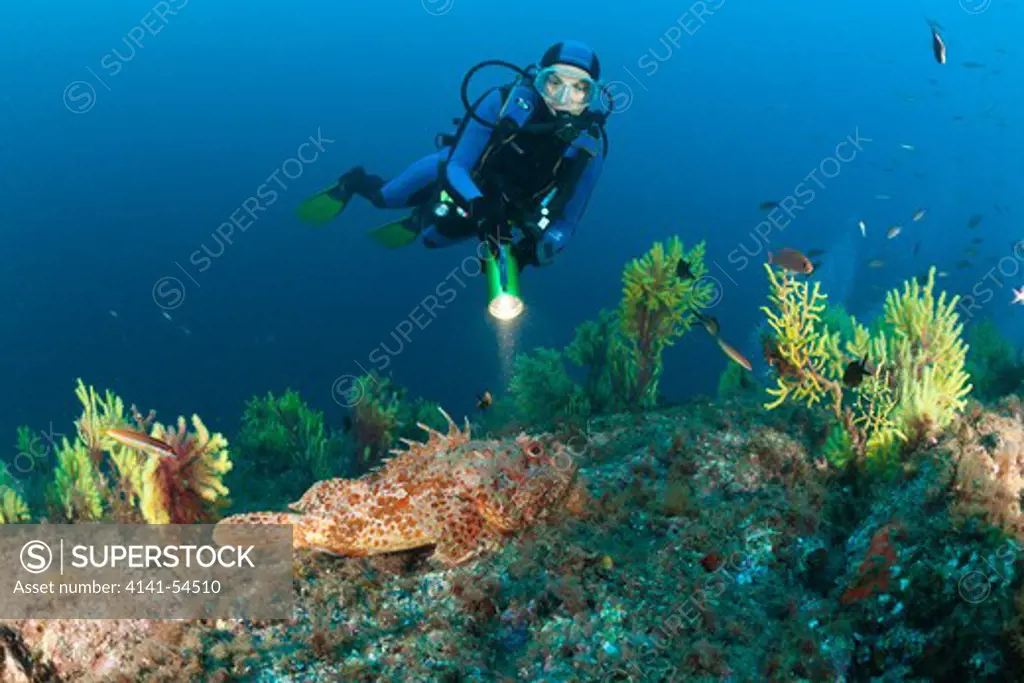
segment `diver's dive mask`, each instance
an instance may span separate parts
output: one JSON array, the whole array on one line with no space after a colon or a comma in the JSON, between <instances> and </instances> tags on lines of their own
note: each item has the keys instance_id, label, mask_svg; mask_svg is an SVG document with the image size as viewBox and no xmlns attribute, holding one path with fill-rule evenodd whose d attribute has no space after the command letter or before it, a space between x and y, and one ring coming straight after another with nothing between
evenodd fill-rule
<instances>
[{"instance_id":1,"label":"diver's dive mask","mask_svg":"<svg viewBox=\"0 0 1024 683\"><path fill-rule=\"evenodd\" d=\"M578 80L581 75L590 81L589 94L585 99L589 105L580 113L555 110L555 122L527 123L520 129L535 133L555 131L556 135L571 143L582 131L592 133L602 141L602 155L607 157L609 144L604 129L604 122L615 110L612 99L602 94L604 86L599 86L597 81L588 77L586 71L573 69L567 74ZM467 71L460 86L460 98L466 113L466 118L488 129L497 129L500 124L479 115L476 110L485 97L496 89L489 90L474 103L469 100L469 86L472 78L479 71L487 67L498 66L514 71L518 77L514 85L533 84L533 89L541 97L543 85L548 82L541 74L549 69L558 70L559 66L546 67L538 72L536 65L524 68L503 60L494 59L481 62ZM448 140L438 137L438 146L457 144L459 132ZM558 94L558 81L552 81L554 95ZM574 90L587 90L589 86L573 86ZM563 95L571 97L570 90L566 89ZM567 80L559 76L563 84L568 85ZM465 119L456 121L461 124Z\"/></svg>"},{"instance_id":2,"label":"diver's dive mask","mask_svg":"<svg viewBox=\"0 0 1024 683\"><path fill-rule=\"evenodd\" d=\"M561 65L554 65L539 70L534 79L534 87L538 93L553 109L577 113L599 104L601 89L600 85L580 69Z\"/></svg>"}]
</instances>

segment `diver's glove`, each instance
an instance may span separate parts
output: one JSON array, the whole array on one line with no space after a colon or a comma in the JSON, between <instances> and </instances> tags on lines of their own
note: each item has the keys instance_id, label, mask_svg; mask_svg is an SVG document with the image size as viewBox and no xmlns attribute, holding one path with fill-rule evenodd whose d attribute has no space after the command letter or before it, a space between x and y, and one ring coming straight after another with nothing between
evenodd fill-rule
<instances>
[{"instance_id":1,"label":"diver's glove","mask_svg":"<svg viewBox=\"0 0 1024 683\"><path fill-rule=\"evenodd\" d=\"M540 266L546 266L553 262L556 256L564 246L566 241L565 235L561 232L555 229L543 233L539 240L535 241L534 256L534 264Z\"/></svg>"},{"instance_id":2,"label":"diver's glove","mask_svg":"<svg viewBox=\"0 0 1024 683\"><path fill-rule=\"evenodd\" d=\"M493 199L482 195L469 203L469 218L475 225L480 235L497 232L497 226L505 224L505 207L500 199Z\"/></svg>"},{"instance_id":3,"label":"diver's glove","mask_svg":"<svg viewBox=\"0 0 1024 683\"><path fill-rule=\"evenodd\" d=\"M529 239L523 239L513 245L512 252L520 272L527 266L534 266L538 265L536 259L536 243Z\"/></svg>"},{"instance_id":4,"label":"diver's glove","mask_svg":"<svg viewBox=\"0 0 1024 683\"><path fill-rule=\"evenodd\" d=\"M564 244L565 239L562 233L555 231L543 234L538 241L527 237L517 242L513 247L513 254L520 269L530 266L545 266L551 264Z\"/></svg>"},{"instance_id":5,"label":"diver's glove","mask_svg":"<svg viewBox=\"0 0 1024 683\"><path fill-rule=\"evenodd\" d=\"M489 239L503 243L511 240L511 236L507 228L504 206L500 198L494 199L485 195L473 199L469 205L469 218L474 224L481 239Z\"/></svg>"}]
</instances>

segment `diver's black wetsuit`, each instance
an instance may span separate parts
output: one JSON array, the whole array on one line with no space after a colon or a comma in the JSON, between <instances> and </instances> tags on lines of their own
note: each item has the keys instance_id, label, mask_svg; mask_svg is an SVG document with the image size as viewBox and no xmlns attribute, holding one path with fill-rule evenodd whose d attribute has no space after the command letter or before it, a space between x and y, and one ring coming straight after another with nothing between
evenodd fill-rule
<instances>
[{"instance_id":1,"label":"diver's black wetsuit","mask_svg":"<svg viewBox=\"0 0 1024 683\"><path fill-rule=\"evenodd\" d=\"M445 247L477 236L477 225L453 212L441 219L432 213L441 190L445 190L459 206L468 207L478 198L503 195L506 217L515 225L534 219L543 198L556 188L551 221L541 232L529 231L516 236L516 252L521 264L546 265L567 245L584 213L603 166L604 154L602 140L583 132L570 144L549 133L535 133L517 129L528 123L542 122L553 117L534 89L523 84L504 90L495 89L480 102L474 113L496 129L469 118L453 144L417 161L387 183L377 176L360 175L348 187L382 208L417 207L421 241L429 248ZM582 170L573 167L584 162Z\"/></svg>"}]
</instances>

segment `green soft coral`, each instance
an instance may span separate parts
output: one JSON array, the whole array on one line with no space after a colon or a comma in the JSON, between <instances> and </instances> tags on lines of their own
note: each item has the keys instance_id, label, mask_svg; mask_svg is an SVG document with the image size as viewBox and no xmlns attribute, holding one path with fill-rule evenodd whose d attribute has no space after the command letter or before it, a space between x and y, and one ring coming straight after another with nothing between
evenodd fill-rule
<instances>
[{"instance_id":1,"label":"green soft coral","mask_svg":"<svg viewBox=\"0 0 1024 683\"><path fill-rule=\"evenodd\" d=\"M536 426L563 421L573 421L588 416L591 408L585 391L578 386L567 373L561 351L540 348L529 354L518 354L515 360L513 376L508 389L514 403L516 416L519 420Z\"/></svg>"},{"instance_id":2,"label":"green soft coral","mask_svg":"<svg viewBox=\"0 0 1024 683\"><path fill-rule=\"evenodd\" d=\"M399 427L398 438L421 440L424 433L421 424L436 430L441 430L447 427L446 423L441 412L441 406L436 402L418 397L410 401L403 401L399 413Z\"/></svg>"},{"instance_id":3,"label":"green soft coral","mask_svg":"<svg viewBox=\"0 0 1024 683\"><path fill-rule=\"evenodd\" d=\"M824 309L821 314L821 323L830 330L839 334L840 338L849 339L853 337L856 321L841 304L826 302Z\"/></svg>"},{"instance_id":4,"label":"green soft coral","mask_svg":"<svg viewBox=\"0 0 1024 683\"><path fill-rule=\"evenodd\" d=\"M390 448L398 437L402 424L401 416L405 394L404 389L394 384L389 377L381 377L374 370L356 380L358 402L350 410L352 425L351 433L364 467L370 467L387 455Z\"/></svg>"},{"instance_id":5,"label":"green soft coral","mask_svg":"<svg viewBox=\"0 0 1024 683\"><path fill-rule=\"evenodd\" d=\"M44 458L49 448L44 446L39 435L27 425L17 426L15 446L17 453L14 464L20 473L36 473L38 463Z\"/></svg>"},{"instance_id":6,"label":"green soft coral","mask_svg":"<svg viewBox=\"0 0 1024 683\"><path fill-rule=\"evenodd\" d=\"M915 280L905 283L902 291L890 291L884 306L884 318L869 330L851 317L847 325L844 317L832 315L833 324L843 332L833 330L821 320L827 298L816 283L798 282L794 275L768 267L771 306L763 309L775 334L767 349L778 374L776 387L768 391L776 399L765 405L770 410L787 400L802 401L811 406L829 395L832 409L845 436L841 438L833 431L826 449L832 461L846 461L840 455L847 450L873 464L891 463L897 459L904 445L932 438L962 410L971 388L964 367L967 347L961 338L962 328L955 310L958 297L934 296L934 267L923 286ZM856 387L846 387L841 383L844 367L853 359L865 360L873 372Z\"/></svg>"},{"instance_id":7,"label":"green soft coral","mask_svg":"<svg viewBox=\"0 0 1024 683\"><path fill-rule=\"evenodd\" d=\"M616 330L618 326L615 314L607 310L600 310L597 320L585 321L577 327L572 343L564 351L565 357L574 365L585 370L584 393L591 408L597 412L607 412L614 407L617 395L624 394L621 377L613 372L612 356Z\"/></svg>"},{"instance_id":8,"label":"green soft coral","mask_svg":"<svg viewBox=\"0 0 1024 683\"><path fill-rule=\"evenodd\" d=\"M751 379L750 374L746 369L734 363L729 363L719 377L717 391L717 395L719 399L725 399L745 394L754 390L758 385Z\"/></svg>"},{"instance_id":9,"label":"green soft coral","mask_svg":"<svg viewBox=\"0 0 1024 683\"><path fill-rule=\"evenodd\" d=\"M420 398L410 398L407 388L399 385L390 378L371 371L356 380L351 398L354 404L350 407L349 414L351 428L348 433L355 460L361 469L371 469L389 455L390 450L396 446L400 439L420 439L423 432L419 424L442 430L447 427L440 419L436 403Z\"/></svg>"},{"instance_id":10,"label":"green soft coral","mask_svg":"<svg viewBox=\"0 0 1024 683\"><path fill-rule=\"evenodd\" d=\"M853 457L853 446L848 432L842 425L838 424L833 426L823 447L823 454L828 463L836 468L841 468L846 466L850 462Z\"/></svg>"},{"instance_id":11,"label":"green soft coral","mask_svg":"<svg viewBox=\"0 0 1024 683\"><path fill-rule=\"evenodd\" d=\"M662 371L662 353L692 327L696 319L693 313L708 306L713 299L714 289L704 262L705 245L702 241L687 251L677 236L662 243L657 241L644 256L632 260L624 266L622 298L615 311L602 310L596 319L578 325L573 342L561 352L543 349L517 359L511 391L519 416L529 421L565 418L571 421L589 414L648 408L657 404L659 383ZM579 386L565 371L564 358L585 372L583 387ZM682 279L677 270L681 260L686 261L694 277Z\"/></svg>"},{"instance_id":12,"label":"green soft coral","mask_svg":"<svg viewBox=\"0 0 1024 683\"><path fill-rule=\"evenodd\" d=\"M1019 389L1024 381L1024 363L1021 363L1018 352L1009 341L1004 337L991 319L985 317L971 325L967 334L969 348L966 369L972 380L974 395L982 399L991 400L1010 394Z\"/></svg>"},{"instance_id":13,"label":"green soft coral","mask_svg":"<svg viewBox=\"0 0 1024 683\"><path fill-rule=\"evenodd\" d=\"M311 409L296 390L287 389L281 396L268 392L266 397L254 397L247 402L242 421L243 425L238 437L238 450L247 458L274 472L282 473L297 470L305 487L311 482L331 478L346 473L343 455L345 451L343 441L326 426L323 412Z\"/></svg>"}]
</instances>

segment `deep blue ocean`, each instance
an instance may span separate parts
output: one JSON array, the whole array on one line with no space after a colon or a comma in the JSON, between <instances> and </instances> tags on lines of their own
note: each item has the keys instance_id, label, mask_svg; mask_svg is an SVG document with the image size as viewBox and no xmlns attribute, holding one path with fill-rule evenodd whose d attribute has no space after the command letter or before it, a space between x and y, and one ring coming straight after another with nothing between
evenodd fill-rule
<instances>
[{"instance_id":1,"label":"deep blue ocean","mask_svg":"<svg viewBox=\"0 0 1024 683\"><path fill-rule=\"evenodd\" d=\"M581 39L598 51L609 96L620 110L607 121L611 150L588 211L569 247L553 265L522 276L527 312L514 330L501 330L487 317L484 278L465 277L450 305L410 331L384 370L414 394L437 400L457 416L471 410L484 387L500 394L513 353L570 343L575 326L618 302L623 265L669 235L708 242L708 262L722 294L714 309L724 337L752 357L766 289L762 264L770 248L823 249L817 276L826 292L861 316L878 312L886 290L934 265L949 273L940 286L974 299L968 322L991 315L1015 342L1021 341L1024 316L1012 317L1012 287L1022 285L1024 249L1013 250L1024 211L1019 194L1024 175L1024 60L1019 42L1024 6L1013 0L951 0L909 3L709 0L693 3L397 1L207 2L184 0L78 3L37 0L0 7L0 230L0 281L6 322L0 335L0 443L20 424L70 433L76 377L158 414L161 421L198 412L212 428L231 432L249 396L293 387L337 424L336 380L382 366L370 358L419 304L473 252L470 244L443 250L384 250L364 233L392 216L358 200L327 228L311 229L293 217L294 206L357 163L388 178L434 148L434 137L462 113L458 90L467 68L492 57L528 66L557 40ZM690 334L666 353L662 396L671 401L713 391L727 360L706 335ZM274 202L219 244L214 233L265 187L275 190ZM790 196L800 205L791 218L772 225L758 205ZM928 19L937 21L948 48L948 63L935 62ZM473 92L508 79L499 71L482 74ZM887 240L887 228L899 222L903 233Z\"/></svg>"}]
</instances>

